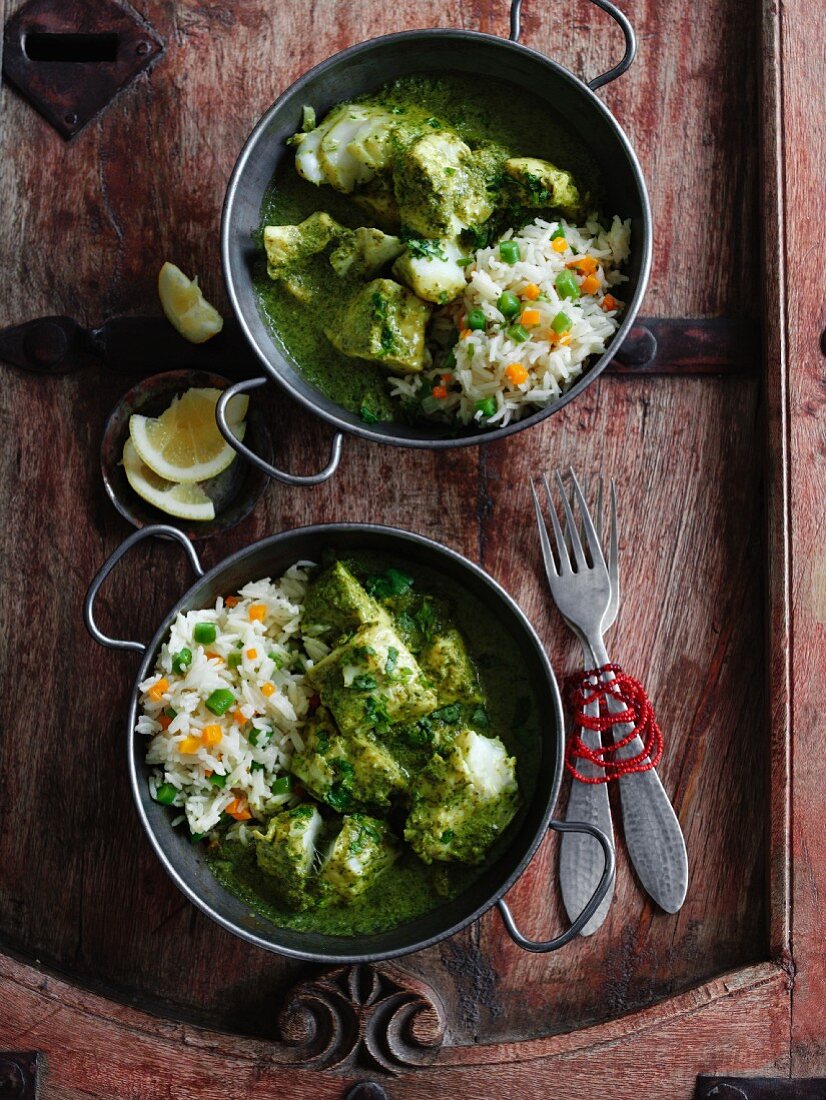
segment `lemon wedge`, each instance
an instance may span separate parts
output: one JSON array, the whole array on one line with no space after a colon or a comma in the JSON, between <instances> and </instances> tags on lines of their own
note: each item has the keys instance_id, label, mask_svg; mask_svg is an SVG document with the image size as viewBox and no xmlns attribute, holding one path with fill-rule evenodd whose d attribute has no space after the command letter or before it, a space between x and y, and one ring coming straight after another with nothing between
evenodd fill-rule
<instances>
[{"instance_id":1,"label":"lemon wedge","mask_svg":"<svg viewBox=\"0 0 826 1100\"><path fill-rule=\"evenodd\" d=\"M205 300L196 278L191 280L174 264L167 262L162 265L158 280L158 288L160 299L165 315L175 328L187 339L196 344L201 344L222 330L223 319L214 307Z\"/></svg>"},{"instance_id":2,"label":"lemon wedge","mask_svg":"<svg viewBox=\"0 0 826 1100\"><path fill-rule=\"evenodd\" d=\"M167 514L177 518L193 521L209 521L215 519L215 511L213 503L199 485L170 482L154 474L140 459L131 439L127 439L123 450L123 465L127 480L134 491L144 500Z\"/></svg>"},{"instance_id":3,"label":"lemon wedge","mask_svg":"<svg viewBox=\"0 0 826 1100\"><path fill-rule=\"evenodd\" d=\"M221 391L213 388L193 388L174 400L168 409L157 419L134 414L130 417L129 428L131 439L140 460L154 473L169 482L193 483L205 481L222 473L235 460L235 452L219 433L215 418L215 407ZM228 404L227 417L232 433L243 441L246 425L244 421L248 405L248 397L239 394Z\"/></svg>"}]
</instances>

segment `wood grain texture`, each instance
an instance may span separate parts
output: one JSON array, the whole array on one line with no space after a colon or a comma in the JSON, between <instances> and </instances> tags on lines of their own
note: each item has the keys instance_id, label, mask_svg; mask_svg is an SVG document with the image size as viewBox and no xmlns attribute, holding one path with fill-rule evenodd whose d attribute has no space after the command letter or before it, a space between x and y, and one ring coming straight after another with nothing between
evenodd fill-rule
<instances>
[{"instance_id":1,"label":"wood grain texture","mask_svg":"<svg viewBox=\"0 0 826 1100\"><path fill-rule=\"evenodd\" d=\"M792 970L790 943L791 932L790 833L792 747L791 736L791 643L790 576L789 391L787 343L785 243L787 215L783 182L783 132L780 23L776 4L766 0L762 14L761 144L762 164L761 212L763 221L763 299L767 321L763 331L765 378L762 407L767 446L765 468L767 554L769 566L767 578L767 706L771 755L769 876L770 896L770 942L773 958L785 958L785 964Z\"/></svg>"},{"instance_id":2,"label":"wood grain texture","mask_svg":"<svg viewBox=\"0 0 826 1100\"><path fill-rule=\"evenodd\" d=\"M621 483L625 606L608 643L613 656L645 681L657 705L669 746L660 771L686 831L692 881L683 912L666 918L641 898L621 849L615 906L599 935L551 957L525 956L506 940L496 912L452 940L403 963L436 990L449 1019L445 1055L461 1059L494 1042L550 1042L574 1097L614 1079L607 1069L584 1075L586 1046L572 1055L565 1033L673 998L720 973L770 957L765 851L768 739L761 695L764 571L760 486L763 432L756 377L717 378L605 378L545 424L502 445L437 454L405 452L350 440L335 481L310 492L273 486L253 518L203 551L208 566L258 537L302 523L354 519L410 526L478 560L519 600L542 634L560 673L573 667L575 647L547 606L526 490L529 474L573 461L583 471L609 470ZM123 716L135 665L130 656L99 652L81 628L80 601L90 576L129 530L105 500L96 462L103 422L128 380L89 374L44 380L7 371L0 397L0 478L17 491L0 495L0 861L0 939L11 947L123 1002L140 1002L177 1021L198 1020L223 1030L272 1038L282 989L304 973L299 965L258 952L216 928L179 896L156 862L133 813L125 776ZM163 60L68 146L6 86L0 90L0 174L7 211L0 224L1 324L62 312L94 325L108 314L157 312L153 280L166 257L199 274L209 298L221 304L217 226L223 190L237 152L259 113L306 67L369 35L418 26L465 26L505 34L505 2L404 0L388 11L371 0L225 4L192 0L147 0L140 9L167 42ZM638 0L630 11L640 33L640 57L631 72L603 95L635 144L651 186L657 256L644 311L650 316L758 316L758 264L709 263L708 193L715 195L714 237L737 256L752 256L757 224L756 6L743 0L679 7ZM690 1071L782 1067L783 979L775 972L758 990L741 991L743 1030L721 997L692 1049L679 1062L674 1095L687 1095ZM100 625L116 633L145 638L189 580L174 547L143 548L103 590ZM620 56L619 32L584 0L560 7L526 3L523 41L592 76ZM267 395L279 465L310 472L326 452L329 431L281 395ZM545 934L564 920L555 885L554 842L548 841L509 899L526 932ZM614 1033L611 1063L639 1083L655 1049ZM534 1096L531 1069L512 1068L508 1086ZM76 1096L86 1087L81 1077L63 1079L54 1096ZM193 1065L189 1094L214 1095ZM88 1034L67 1040L87 1067ZM193 1031L178 1021L163 1024L186 1045ZM687 1021L674 1032L675 1051L691 1032ZM340 1095L324 1083L313 1095ZM772 925L773 950L785 941Z\"/></svg>"},{"instance_id":3,"label":"wood grain texture","mask_svg":"<svg viewBox=\"0 0 826 1100\"><path fill-rule=\"evenodd\" d=\"M716 980L661 1005L614 1022L541 1042L484 1049L477 1047L445 1049L435 1065L387 1084L392 1100L431 1100L451 1094L472 1100L488 1100L494 1084L498 1095L543 1100L552 1086L555 1100L590 1100L594 1095L655 1100L665 1093L672 1100L691 1100L697 1072L788 1074L788 985L786 973L771 964L762 964ZM313 1073L282 1063L278 1049L262 1042L151 1017L127 1006L118 1006L7 957L0 959L0 987L4 994L4 1030L14 1042L46 1046L50 1051L43 1091L48 1100L75 1100L80 1097L105 1096L111 1100L163 1100L172 1093L180 1100L227 1100L254 1094L265 1100L291 1095L322 1100L343 1097L357 1076Z\"/></svg>"},{"instance_id":4,"label":"wood grain texture","mask_svg":"<svg viewBox=\"0 0 826 1100\"><path fill-rule=\"evenodd\" d=\"M772 283L771 271L782 273L767 293L772 306L771 360L787 393L788 517L793 556L789 595L792 637L790 695L793 754L791 758L791 881L792 947L795 976L792 1004L792 1076L822 1076L826 1071L826 962L823 951L826 886L826 839L822 825L823 790L818 761L824 729L822 686L826 660L826 560L823 547L823 480L826 463L824 440L824 368L826 313L822 294L811 287L800 293L795 280L801 257L812 255L812 228L818 224L826 174L826 153L822 139L822 120L826 99L822 80L812 78L826 66L826 9L794 2L765 10L765 38L769 51L776 41L776 64L768 70L774 98L766 103L765 158L771 184L766 196L773 212L782 218L783 232L766 238L767 280Z\"/></svg>"}]
</instances>

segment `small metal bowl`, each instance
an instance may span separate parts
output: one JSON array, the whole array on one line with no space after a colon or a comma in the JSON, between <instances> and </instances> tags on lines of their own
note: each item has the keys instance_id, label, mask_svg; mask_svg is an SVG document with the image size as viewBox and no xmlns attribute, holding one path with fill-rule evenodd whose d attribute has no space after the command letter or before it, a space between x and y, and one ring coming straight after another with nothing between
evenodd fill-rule
<instances>
[{"instance_id":1,"label":"small metal bowl","mask_svg":"<svg viewBox=\"0 0 826 1100\"><path fill-rule=\"evenodd\" d=\"M121 398L107 420L101 445L101 471L106 492L118 512L137 528L162 523L173 526L194 540L213 536L234 527L249 515L269 481L262 472L238 456L226 471L211 481L208 492L215 505L215 520L199 522L178 519L168 515L142 499L129 485L122 464L123 449L129 434L129 420L133 413L156 418L169 406L173 398L194 387L207 387L225 390L231 385L229 380L219 375L201 371L179 370L152 376L138 383ZM272 457L272 443L261 408L248 409L246 437L257 452Z\"/></svg>"}]
</instances>

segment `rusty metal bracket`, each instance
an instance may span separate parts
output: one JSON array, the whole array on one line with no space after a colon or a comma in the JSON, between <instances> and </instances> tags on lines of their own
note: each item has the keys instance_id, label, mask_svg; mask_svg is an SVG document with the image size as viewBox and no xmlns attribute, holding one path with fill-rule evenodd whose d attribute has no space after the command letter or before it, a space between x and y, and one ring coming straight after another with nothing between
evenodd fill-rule
<instances>
[{"instance_id":1,"label":"rusty metal bracket","mask_svg":"<svg viewBox=\"0 0 826 1100\"><path fill-rule=\"evenodd\" d=\"M797 1079L756 1077L750 1078L702 1075L698 1077L695 1090L695 1100L823 1100L826 1095L826 1078Z\"/></svg>"},{"instance_id":2,"label":"rusty metal bracket","mask_svg":"<svg viewBox=\"0 0 826 1100\"><path fill-rule=\"evenodd\" d=\"M42 1066L42 1055L38 1052L8 1052L0 1051L0 1097L4 1100L36 1100L38 1093L38 1073Z\"/></svg>"},{"instance_id":3,"label":"rusty metal bracket","mask_svg":"<svg viewBox=\"0 0 826 1100\"><path fill-rule=\"evenodd\" d=\"M163 52L163 42L146 21L113 0L30 0L6 21L4 32L3 75L66 139L73 137Z\"/></svg>"}]
</instances>

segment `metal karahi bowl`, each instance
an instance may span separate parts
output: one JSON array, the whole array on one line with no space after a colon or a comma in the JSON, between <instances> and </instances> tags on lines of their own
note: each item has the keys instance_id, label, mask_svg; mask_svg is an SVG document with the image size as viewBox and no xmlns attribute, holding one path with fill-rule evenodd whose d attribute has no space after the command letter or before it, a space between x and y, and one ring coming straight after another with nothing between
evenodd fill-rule
<instances>
[{"instance_id":1,"label":"metal karahi bowl","mask_svg":"<svg viewBox=\"0 0 826 1100\"><path fill-rule=\"evenodd\" d=\"M531 951L554 951L574 938L598 907L614 875L614 854L610 841L592 825L552 820L563 773L564 734L560 695L550 663L533 628L511 597L484 571L460 555L427 538L394 528L356 524L332 524L300 528L269 537L235 553L204 574L193 544L182 531L167 525L142 528L124 541L102 567L89 588L84 609L87 628L100 645L142 653L126 718L127 765L138 815L152 845L168 874L185 896L225 929L261 948L295 958L320 963L368 962L409 954L439 942L475 920L497 904L507 931L520 946ZM280 928L227 891L213 875L199 846L171 827L169 810L150 798L145 739L135 732L140 682L149 674L177 613L212 606L217 598L263 576L277 576L298 560L319 560L324 550L380 552L410 565L433 569L494 612L501 627L515 642L534 694L541 725L535 769L536 787L505 848L466 891L418 918L383 932L355 937L323 935ZM528 865L548 829L588 832L603 846L605 867L601 882L586 908L564 933L543 943L529 940L518 931L504 897ZM140 541L150 537L173 538L182 545L198 579L160 623L150 643L110 638L101 632L94 619L94 603L100 587L123 556Z\"/></svg>"},{"instance_id":2,"label":"metal karahi bowl","mask_svg":"<svg viewBox=\"0 0 826 1100\"><path fill-rule=\"evenodd\" d=\"M435 449L490 443L537 424L578 396L598 376L616 354L637 315L648 281L652 248L652 225L647 190L632 144L594 91L623 73L632 62L636 48L634 32L626 17L608 0L592 0L619 23L625 35L626 55L612 70L586 83L555 61L518 43L521 0L512 0L510 40L465 30L422 30L389 35L358 44L322 62L290 86L261 118L244 146L228 184L221 226L222 263L230 301L241 327L266 372L266 376L236 384L218 406L218 423L229 442L270 476L290 484L317 484L333 475L340 459L343 432L381 443L418 448ZM598 165L605 185L605 208L631 219L631 255L625 271L630 280L622 287L626 305L620 327L606 350L559 401L505 427L484 432L472 427L458 435L442 426L410 425L384 422L369 425L328 398L306 380L283 343L270 331L260 311L251 273L258 249L254 239L260 226L262 202L278 166L293 154L285 140L301 128L303 104L313 104L321 118L333 105L373 91L397 77L428 72L453 72L511 84L547 102L549 111L582 141ZM258 460L253 452L234 441L222 413L231 395L263 385L271 378L336 429L328 466L317 474L299 478Z\"/></svg>"}]
</instances>

